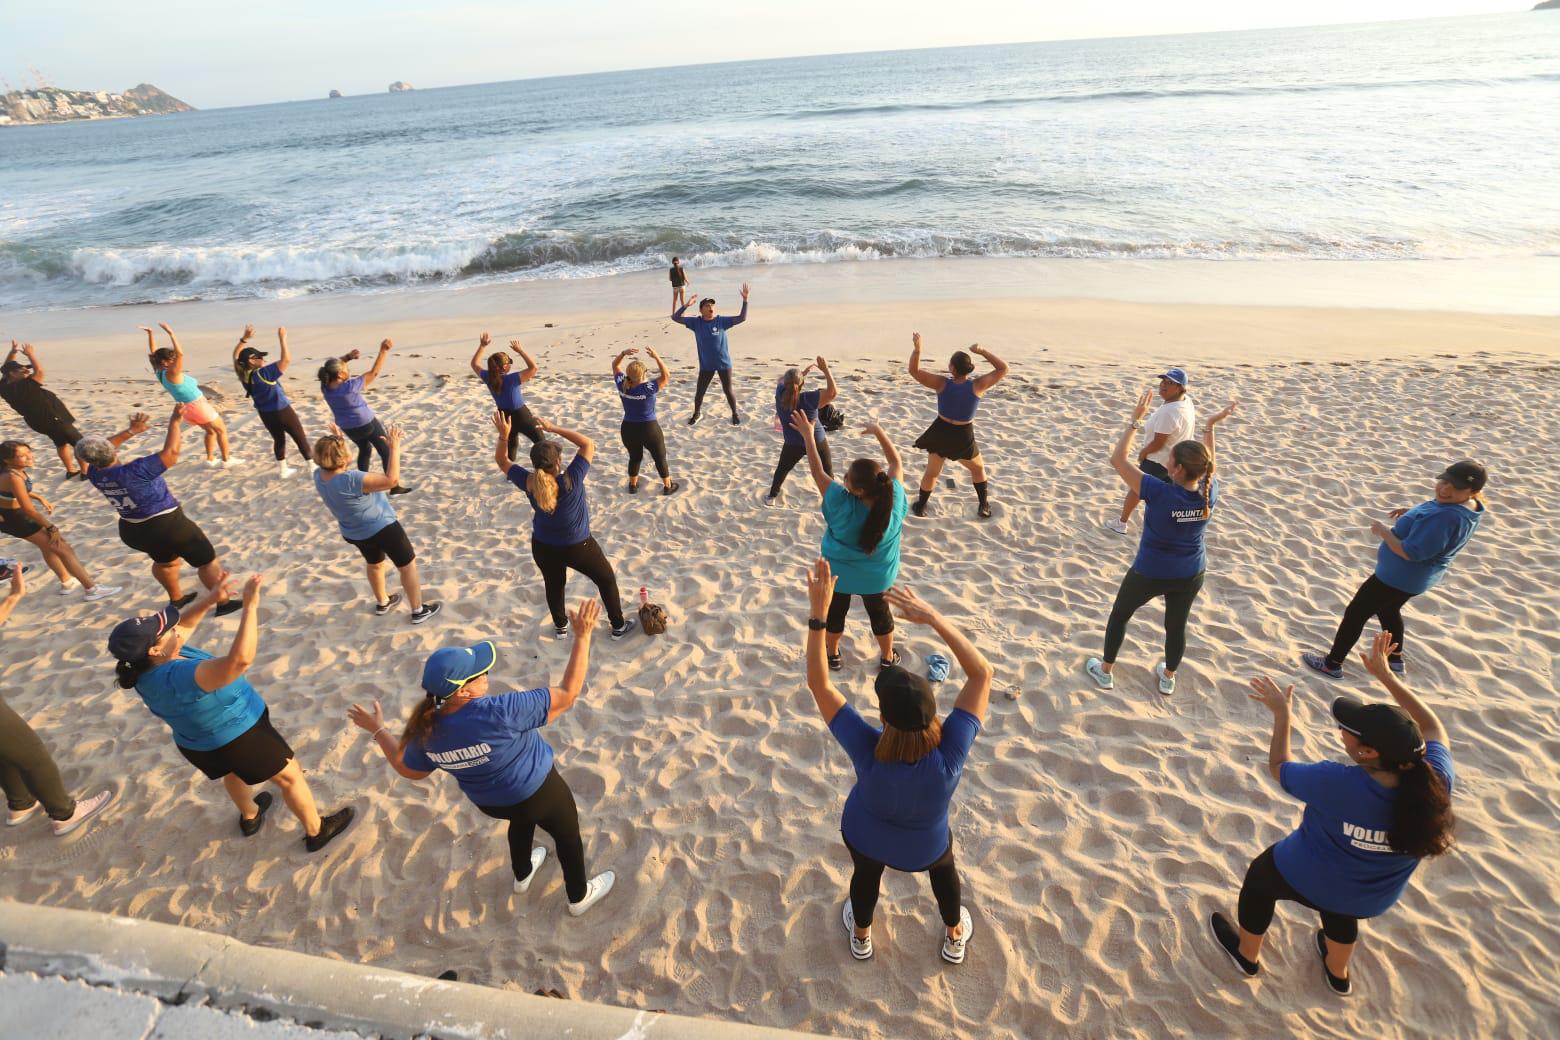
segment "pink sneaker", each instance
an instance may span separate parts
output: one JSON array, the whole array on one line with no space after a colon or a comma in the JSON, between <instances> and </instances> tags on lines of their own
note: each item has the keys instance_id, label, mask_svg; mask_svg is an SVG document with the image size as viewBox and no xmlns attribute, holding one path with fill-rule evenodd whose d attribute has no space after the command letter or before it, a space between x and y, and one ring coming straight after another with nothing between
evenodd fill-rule
<instances>
[{"instance_id":1,"label":"pink sneaker","mask_svg":"<svg viewBox=\"0 0 1560 1040\"><path fill-rule=\"evenodd\" d=\"M74 813L68 820L53 822L53 833L59 837L64 837L89 821L115 802L118 796L117 790L111 789L102 791L88 799L78 801Z\"/></svg>"}]
</instances>

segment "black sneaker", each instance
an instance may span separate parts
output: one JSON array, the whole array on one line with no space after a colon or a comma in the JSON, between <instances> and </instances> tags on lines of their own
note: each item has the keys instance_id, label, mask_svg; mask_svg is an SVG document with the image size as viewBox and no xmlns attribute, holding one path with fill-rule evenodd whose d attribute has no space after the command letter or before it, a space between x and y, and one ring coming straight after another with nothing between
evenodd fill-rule
<instances>
[{"instance_id":1,"label":"black sneaker","mask_svg":"<svg viewBox=\"0 0 1560 1040\"><path fill-rule=\"evenodd\" d=\"M186 607L197 598L198 593L192 592L181 596L178 600L171 601L171 605L179 609Z\"/></svg>"},{"instance_id":2,"label":"black sneaker","mask_svg":"<svg viewBox=\"0 0 1560 1040\"><path fill-rule=\"evenodd\" d=\"M828 655L827 659L830 670L835 671L840 671L843 669L842 656L841 654L836 653Z\"/></svg>"},{"instance_id":3,"label":"black sneaker","mask_svg":"<svg viewBox=\"0 0 1560 1040\"><path fill-rule=\"evenodd\" d=\"M702 417L700 413L696 412L686 421L688 426L694 426L699 422Z\"/></svg>"},{"instance_id":4,"label":"black sneaker","mask_svg":"<svg viewBox=\"0 0 1560 1040\"><path fill-rule=\"evenodd\" d=\"M927 508L925 504L918 501L910 504L910 511L914 516L922 518L926 517L926 512Z\"/></svg>"},{"instance_id":5,"label":"black sneaker","mask_svg":"<svg viewBox=\"0 0 1560 1040\"><path fill-rule=\"evenodd\" d=\"M410 619L412 625L420 625L427 621L437 614L442 608L442 602L425 603L419 610L412 612Z\"/></svg>"},{"instance_id":6,"label":"black sneaker","mask_svg":"<svg viewBox=\"0 0 1560 1040\"><path fill-rule=\"evenodd\" d=\"M388 495L392 496L409 494L413 492L415 488L403 486L398 484L388 491Z\"/></svg>"},{"instance_id":7,"label":"black sneaker","mask_svg":"<svg viewBox=\"0 0 1560 1040\"><path fill-rule=\"evenodd\" d=\"M977 512L978 518L987 519L992 516L992 511L989 503L980 503Z\"/></svg>"},{"instance_id":8,"label":"black sneaker","mask_svg":"<svg viewBox=\"0 0 1560 1040\"><path fill-rule=\"evenodd\" d=\"M230 598L217 605L214 610L214 614L219 617L226 616L242 609L243 604L240 599Z\"/></svg>"},{"instance_id":9,"label":"black sneaker","mask_svg":"<svg viewBox=\"0 0 1560 1040\"><path fill-rule=\"evenodd\" d=\"M662 496L668 496L674 494L681 488L681 483L674 481L669 484L663 484L662 489Z\"/></svg>"},{"instance_id":10,"label":"black sneaker","mask_svg":"<svg viewBox=\"0 0 1560 1040\"><path fill-rule=\"evenodd\" d=\"M241 833L246 837L252 836L260 831L263 825L266 814L273 801L273 795L269 792L262 792L253 798L258 811L254 818L246 820L241 815L239 823Z\"/></svg>"},{"instance_id":11,"label":"black sneaker","mask_svg":"<svg viewBox=\"0 0 1560 1040\"><path fill-rule=\"evenodd\" d=\"M556 640L562 640L568 637L570 630L570 623L566 620L563 625L554 627L554 636Z\"/></svg>"},{"instance_id":12,"label":"black sneaker","mask_svg":"<svg viewBox=\"0 0 1560 1040\"><path fill-rule=\"evenodd\" d=\"M1253 977L1259 974L1261 969L1257 962L1248 960L1239 953L1239 933L1222 913L1216 912L1211 915L1210 926L1214 939L1236 967L1247 977Z\"/></svg>"},{"instance_id":13,"label":"black sneaker","mask_svg":"<svg viewBox=\"0 0 1560 1040\"><path fill-rule=\"evenodd\" d=\"M349 826L354 816L354 811L349 805L328 816L322 818L319 832L313 836L305 836L304 841L307 852L313 853L322 849Z\"/></svg>"},{"instance_id":14,"label":"black sneaker","mask_svg":"<svg viewBox=\"0 0 1560 1040\"><path fill-rule=\"evenodd\" d=\"M639 489L638 483L629 483L627 486L627 492L630 494L637 494Z\"/></svg>"},{"instance_id":15,"label":"black sneaker","mask_svg":"<svg viewBox=\"0 0 1560 1040\"><path fill-rule=\"evenodd\" d=\"M1326 963L1326 944L1323 930L1318 930L1315 935L1317 949L1321 962L1325 979L1330 989L1338 995L1349 995L1353 989L1350 977L1346 976L1341 978L1332 974Z\"/></svg>"},{"instance_id":16,"label":"black sneaker","mask_svg":"<svg viewBox=\"0 0 1560 1040\"><path fill-rule=\"evenodd\" d=\"M402 597L400 593L392 593L384 603L376 604L375 609L376 616L384 616L397 604L401 601Z\"/></svg>"},{"instance_id":17,"label":"black sneaker","mask_svg":"<svg viewBox=\"0 0 1560 1040\"><path fill-rule=\"evenodd\" d=\"M743 423L740 414L734 413L731 418L731 425L735 426L739 426Z\"/></svg>"},{"instance_id":18,"label":"black sneaker","mask_svg":"<svg viewBox=\"0 0 1560 1040\"><path fill-rule=\"evenodd\" d=\"M616 641L627 635L638 626L638 617L634 614L630 614L625 617L623 624L621 628L615 627L611 630L611 638Z\"/></svg>"},{"instance_id":19,"label":"black sneaker","mask_svg":"<svg viewBox=\"0 0 1560 1040\"><path fill-rule=\"evenodd\" d=\"M900 654L896 649L889 658L880 658L879 666L880 670L899 665L902 659Z\"/></svg>"}]
</instances>

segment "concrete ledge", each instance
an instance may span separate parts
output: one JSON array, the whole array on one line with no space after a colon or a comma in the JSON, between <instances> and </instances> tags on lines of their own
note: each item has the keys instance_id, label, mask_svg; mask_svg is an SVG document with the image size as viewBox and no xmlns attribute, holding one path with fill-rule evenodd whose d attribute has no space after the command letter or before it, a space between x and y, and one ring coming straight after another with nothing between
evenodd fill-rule
<instances>
[{"instance_id":1,"label":"concrete ledge","mask_svg":"<svg viewBox=\"0 0 1560 1040\"><path fill-rule=\"evenodd\" d=\"M507 1038L536 1040L646 1040L658 1036L698 1040L797 1040L803 1033L549 998L429 978L248 944L193 929L88 912L0 900L0 969L76 979L150 994L177 1004L189 999L221 1008L263 1010L294 1021L331 1029L349 1029L401 1040L430 1035L441 1038Z\"/></svg>"}]
</instances>

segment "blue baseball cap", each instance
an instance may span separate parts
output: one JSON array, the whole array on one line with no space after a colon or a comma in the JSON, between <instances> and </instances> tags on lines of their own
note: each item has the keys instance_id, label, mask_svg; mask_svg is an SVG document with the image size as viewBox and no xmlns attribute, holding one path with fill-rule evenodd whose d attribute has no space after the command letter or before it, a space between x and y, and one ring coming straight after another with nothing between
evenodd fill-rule
<instances>
[{"instance_id":1,"label":"blue baseball cap","mask_svg":"<svg viewBox=\"0 0 1560 1040\"><path fill-rule=\"evenodd\" d=\"M1188 377L1184 370L1178 367L1168 369L1158 376L1162 379L1167 379L1183 387L1187 386L1189 382Z\"/></svg>"},{"instance_id":2,"label":"blue baseball cap","mask_svg":"<svg viewBox=\"0 0 1560 1040\"><path fill-rule=\"evenodd\" d=\"M454 694L470 681L487 673L495 665L496 649L492 642L485 641L469 647L446 647L435 651L426 661L422 677L422 685L427 695L441 701Z\"/></svg>"},{"instance_id":3,"label":"blue baseball cap","mask_svg":"<svg viewBox=\"0 0 1560 1040\"><path fill-rule=\"evenodd\" d=\"M127 619L115 626L108 639L108 652L118 661L135 662L143 660L149 651L163 636L167 630L178 622L180 616L179 609L171 603L154 614Z\"/></svg>"}]
</instances>

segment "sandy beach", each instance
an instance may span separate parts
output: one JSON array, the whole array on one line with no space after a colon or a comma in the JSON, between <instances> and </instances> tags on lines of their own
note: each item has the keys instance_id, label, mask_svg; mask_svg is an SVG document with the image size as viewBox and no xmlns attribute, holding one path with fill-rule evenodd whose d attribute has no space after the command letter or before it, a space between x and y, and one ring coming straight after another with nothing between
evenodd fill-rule
<instances>
[{"instance_id":1,"label":"sandy beach","mask_svg":"<svg viewBox=\"0 0 1560 1040\"><path fill-rule=\"evenodd\" d=\"M0 835L7 897L210 929L245 941L501 987L846 1036L1543 1036L1560 1015L1553 960L1560 943L1560 801L1552 765L1559 755L1560 604L1553 424L1560 402L1560 319L1541 306L1371 309L1208 293L1184 304L1003 288L917 298L916 284L968 277L955 262L756 272L751 319L731 334L743 427L713 416L690 430L693 338L665 319L661 284L634 278L557 289L496 287L437 293L24 314L0 331L38 344L54 388L90 433L112 433L134 408L167 415L134 324L172 322L202 383L219 388L240 468L208 471L193 432L168 483L235 572L268 575L259 658L250 674L326 807L351 802L360 819L325 855L305 857L296 821L277 813L258 838L241 840L219 785L198 777L133 693L116 688L103 640L114 621L159 602L145 560L119 543L111 509L94 488L62 481L51 453L6 410L0 432L40 448L35 477L62 530L97 577L131 589L106 605L58 597L42 568L3 634L5 697L43 735L73 788L122 781L123 802L77 840L59 843L33 825ZM837 827L852 773L805 690L803 573L824 530L813 493L795 473L777 510L760 503L779 446L769 405L779 371L823 352L836 367L848 429L832 436L836 460L869 453L859 422L875 417L906 453L908 483L925 462L909 445L934 414L933 397L903 373L913 328L934 362L978 340L1014 366L978 417L996 516L978 522L966 474L905 528L903 581L969 630L998 670L991 711L953 803L952 827L976 934L961 968L937 959L939 923L923 877L887 876L872 962L852 962L838 920L850 867ZM1364 926L1351 999L1339 1002L1315 970L1312 914L1283 903L1257 981L1237 982L1204 931L1209 910L1231 910L1247 863L1301 815L1266 774L1267 713L1244 696L1254 674L1295 683L1297 757L1340 758L1326 706L1339 692L1379 698L1357 665L1340 684L1301 672L1298 653L1322 645L1375 553L1369 520L1427 499L1441 466L1468 455L1488 466L1490 516L1442 586L1408 608L1410 683L1449 724L1458 770L1459 849L1422 867L1397 908ZM579 800L590 866L618 871L618 887L596 912L572 920L551 858L528 895L514 896L503 833L444 779L397 781L345 709L376 696L397 718L417 697L422 657L444 643L496 641L495 688L531 688L559 678L568 646L553 641L529 548L529 506L493 469L489 397L465 367L481 330L522 339L543 368L526 393L536 413L594 436L600 449L590 481L593 527L627 595L644 584L673 617L666 636L597 643L582 701L546 733ZM1242 411L1219 431L1224 500L1208 532L1208 574L1174 698L1154 691L1161 609L1147 607L1130 627L1114 691L1097 691L1082 672L1136 544L1098 526L1121 496L1108 441L1149 379L1172 363L1186 367L1203 414L1238 396ZM369 397L379 415L409 429L404 472L418 492L395 502L442 616L426 627L374 616L360 566L305 476L276 477L266 435L233 376L228 351L246 320L265 350L285 323L295 356L287 387L312 439L328 420L312 372L325 357L393 337L396 351ZM631 345L658 347L674 371L662 414L678 496L627 495L610 358ZM842 691L871 718L875 654L860 615L847 626ZM695 278L734 313L741 270ZM900 628L911 667L940 648L925 630ZM208 618L196 645L216 651L231 638L232 622ZM858 277L903 282L898 290L844 285ZM2 551L37 564L35 550L8 540Z\"/></svg>"}]
</instances>

